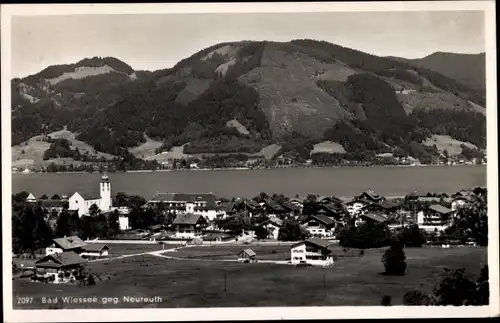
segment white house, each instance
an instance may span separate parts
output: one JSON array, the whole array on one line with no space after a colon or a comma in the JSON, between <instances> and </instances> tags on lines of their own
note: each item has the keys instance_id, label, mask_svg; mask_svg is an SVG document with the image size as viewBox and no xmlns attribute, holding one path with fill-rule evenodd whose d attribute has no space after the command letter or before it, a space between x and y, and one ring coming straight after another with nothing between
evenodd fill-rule
<instances>
[{"instance_id":1,"label":"white house","mask_svg":"<svg viewBox=\"0 0 500 323\"><path fill-rule=\"evenodd\" d=\"M178 214L199 214L211 221L215 219L219 215L225 214L224 210L218 207L216 199L214 195L210 193L206 194L180 193L159 193L146 203L142 208L161 206L166 212L174 212Z\"/></svg>"},{"instance_id":2,"label":"white house","mask_svg":"<svg viewBox=\"0 0 500 323\"><path fill-rule=\"evenodd\" d=\"M331 244L329 241L324 240L316 238L312 238L307 240L299 242L291 246L291 264L308 264L313 265L324 266L333 265L334 259L332 253L332 249L329 248Z\"/></svg>"},{"instance_id":3,"label":"white house","mask_svg":"<svg viewBox=\"0 0 500 323\"><path fill-rule=\"evenodd\" d=\"M260 224L269 231L268 237L270 239L277 240L280 228L283 226L283 221L278 218L273 217L268 220Z\"/></svg>"},{"instance_id":4,"label":"white house","mask_svg":"<svg viewBox=\"0 0 500 323\"><path fill-rule=\"evenodd\" d=\"M348 212L351 216L353 216L359 214L362 209L367 206L373 203L368 201L362 200L351 200L353 201L346 202L345 205Z\"/></svg>"},{"instance_id":5,"label":"white house","mask_svg":"<svg viewBox=\"0 0 500 323\"><path fill-rule=\"evenodd\" d=\"M330 238L334 237L334 233L336 225L336 221L324 215L319 214L317 215L312 215L302 222L303 227L313 236L320 237Z\"/></svg>"},{"instance_id":6,"label":"white house","mask_svg":"<svg viewBox=\"0 0 500 323\"><path fill-rule=\"evenodd\" d=\"M120 215L118 219L119 223L119 227L121 231L125 231L130 229L129 218L128 216L124 215Z\"/></svg>"},{"instance_id":7,"label":"white house","mask_svg":"<svg viewBox=\"0 0 500 323\"><path fill-rule=\"evenodd\" d=\"M178 214L174 220L172 224L175 228L175 232L174 236L177 238L186 239L191 239L202 236L204 230L207 226L207 222L203 216L199 214L186 213L184 214Z\"/></svg>"},{"instance_id":8,"label":"white house","mask_svg":"<svg viewBox=\"0 0 500 323\"><path fill-rule=\"evenodd\" d=\"M471 197L467 196L458 196L454 198L451 204L451 208L453 211L457 211L460 208L470 203L472 199Z\"/></svg>"},{"instance_id":9,"label":"white house","mask_svg":"<svg viewBox=\"0 0 500 323\"><path fill-rule=\"evenodd\" d=\"M86 243L77 236L69 236L71 237L66 237L53 239L53 243L46 248L46 255L57 254L64 252L72 251L78 254L82 252L84 247L86 246Z\"/></svg>"},{"instance_id":10,"label":"white house","mask_svg":"<svg viewBox=\"0 0 500 323\"><path fill-rule=\"evenodd\" d=\"M101 211L106 212L110 211L112 207L111 190L111 184L107 175L103 175L101 179L100 186L100 191L99 195L86 194L75 192L69 199L69 210L78 211L78 215L81 217L84 215L88 215L90 207L94 204L98 207Z\"/></svg>"},{"instance_id":11,"label":"white house","mask_svg":"<svg viewBox=\"0 0 500 323\"><path fill-rule=\"evenodd\" d=\"M109 249L110 249L107 245L91 243L90 244L86 244L83 248L83 250L79 255L84 258L91 257L105 257L109 256Z\"/></svg>"}]
</instances>

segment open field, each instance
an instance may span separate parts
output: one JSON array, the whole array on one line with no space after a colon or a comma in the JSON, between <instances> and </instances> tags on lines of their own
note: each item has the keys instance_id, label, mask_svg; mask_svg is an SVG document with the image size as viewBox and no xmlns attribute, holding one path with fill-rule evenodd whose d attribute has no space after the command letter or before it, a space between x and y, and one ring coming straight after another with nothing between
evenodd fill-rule
<instances>
[{"instance_id":1,"label":"open field","mask_svg":"<svg viewBox=\"0 0 500 323\"><path fill-rule=\"evenodd\" d=\"M106 244L110 249L109 251L110 257L113 257L125 255L142 253L154 251L161 250L163 249L163 245L159 244ZM173 245L164 245L164 249L170 249L175 248L181 246L180 244L176 245L172 244Z\"/></svg>"},{"instance_id":2,"label":"open field","mask_svg":"<svg viewBox=\"0 0 500 323\"><path fill-rule=\"evenodd\" d=\"M242 244L240 245L223 245L200 247L192 247L180 249L174 252L167 252L165 255L178 258L199 259L224 260L236 260L240 252L246 249L250 249L257 253L257 260L290 260L290 246L284 245L276 246L264 245L259 246L257 245L248 245ZM167 249L171 249L169 245Z\"/></svg>"},{"instance_id":3,"label":"open field","mask_svg":"<svg viewBox=\"0 0 500 323\"><path fill-rule=\"evenodd\" d=\"M487 248L457 248L445 249L428 247L419 249L406 249L408 269L404 277L391 277L378 274L384 270L380 260L383 249L366 250L363 257L340 258L332 268L300 268L288 265L262 264L241 264L236 262L198 261L173 260L147 255L86 264L91 272L98 274L102 280L94 286L58 285L34 283L24 280L13 280L14 302L15 309L41 308L68 308L171 307L264 306L328 306L379 305L382 295L390 295L394 305L402 305L402 297L407 291L415 289L430 292L440 280L443 273L443 268L466 268L466 273L472 278L476 278L482 263L487 263ZM127 303L123 301L123 296L150 297L161 296L161 302L153 303ZM96 297L96 303L83 303L63 304L63 296L82 297ZM42 297L57 297L58 301L57 305L41 304ZM34 300L29 304L18 304L18 297L30 297ZM116 303L103 304L102 297L116 297Z\"/></svg>"},{"instance_id":4,"label":"open field","mask_svg":"<svg viewBox=\"0 0 500 323\"><path fill-rule=\"evenodd\" d=\"M459 155L462 151L461 145L463 144L467 147L471 149L477 149L476 146L468 142L464 142L456 140L451 137L447 135L435 135L435 134L428 138L422 144L429 146L436 145L437 149L441 151L447 150L449 155L451 156L455 155Z\"/></svg>"}]
</instances>

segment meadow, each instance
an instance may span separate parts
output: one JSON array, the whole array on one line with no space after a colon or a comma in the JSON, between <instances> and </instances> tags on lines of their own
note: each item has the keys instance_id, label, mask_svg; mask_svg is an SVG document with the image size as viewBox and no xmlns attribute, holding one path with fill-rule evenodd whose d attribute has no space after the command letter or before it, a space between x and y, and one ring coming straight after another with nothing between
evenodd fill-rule
<instances>
[{"instance_id":1,"label":"meadow","mask_svg":"<svg viewBox=\"0 0 500 323\"><path fill-rule=\"evenodd\" d=\"M365 250L364 256L340 257L332 268L301 268L289 265L208 261L190 259L176 260L147 255L89 263L86 269L100 277L95 286L41 284L17 279L13 281L14 309L80 308L134 308L155 307L163 308L190 307L285 306L332 306L379 305L383 295L391 295L393 305L401 305L403 295L410 290L431 291L444 275L444 268L465 268L469 278L476 279L482 264L487 264L487 249L467 247L445 249L434 247L405 249L408 267L406 276L398 277L381 275L384 269L380 260L384 249ZM207 254L212 253L213 259L247 248L243 245L233 249L225 247L203 248L194 247L183 249L175 254L185 253L185 257L199 255L200 259L211 258ZM123 296L161 297L161 302L151 303L123 303ZM95 297L99 300L93 304L85 303L61 304L63 296L84 297ZM42 297L59 298L58 304L41 304ZM268 247L254 247L258 257L266 255ZM116 303L103 304L102 297L116 297ZM28 304L18 304L19 297L34 297ZM273 247L278 251L276 255L286 253L283 246Z\"/></svg>"}]
</instances>

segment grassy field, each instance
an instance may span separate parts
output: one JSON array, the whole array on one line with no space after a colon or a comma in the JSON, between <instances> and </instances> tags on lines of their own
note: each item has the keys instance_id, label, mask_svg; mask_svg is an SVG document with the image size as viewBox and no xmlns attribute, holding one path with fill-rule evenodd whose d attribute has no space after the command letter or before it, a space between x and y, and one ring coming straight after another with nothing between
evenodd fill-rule
<instances>
[{"instance_id":1,"label":"grassy field","mask_svg":"<svg viewBox=\"0 0 500 323\"><path fill-rule=\"evenodd\" d=\"M464 267L471 278L477 277L481 264L487 262L487 248L467 248L448 249L434 248L406 249L408 269L404 277L393 277L381 275L383 268L380 258L383 250L368 250L363 257L340 258L332 268L299 268L294 266L269 264L242 264L235 262L224 262L192 260L172 260L148 255L86 264L89 270L99 275L101 280L94 286L58 285L34 283L24 280L13 280L14 300L14 309L41 308L57 308L182 307L287 306L326 306L379 305L382 295L390 295L394 305L401 304L403 295L408 291L415 289L430 292L440 280L443 274L443 268L457 268ZM149 303L128 303L123 301L123 296L150 297L161 296L161 302ZM79 303L63 304L63 296L84 297L96 297L96 302L91 304ZM58 298L58 303L54 305L42 304L42 297ZM30 304L18 304L18 297L34 297ZM103 304L102 297L116 297L116 303ZM256 252L264 254L263 249Z\"/></svg>"},{"instance_id":2,"label":"grassy field","mask_svg":"<svg viewBox=\"0 0 500 323\"><path fill-rule=\"evenodd\" d=\"M179 258L198 259L225 260L231 259L236 260L240 252L246 249L251 249L256 252L258 260L290 260L290 246L275 246L237 245L230 245L232 246L221 245L217 246L197 247L191 247L172 252L165 253L165 255L171 256Z\"/></svg>"},{"instance_id":3,"label":"grassy field","mask_svg":"<svg viewBox=\"0 0 500 323\"><path fill-rule=\"evenodd\" d=\"M179 243L178 245L172 244L164 245L164 249L161 244L106 244L110 248L109 253L111 257L126 255L135 254L146 252L155 251L165 249L170 249L175 248L181 246Z\"/></svg>"}]
</instances>

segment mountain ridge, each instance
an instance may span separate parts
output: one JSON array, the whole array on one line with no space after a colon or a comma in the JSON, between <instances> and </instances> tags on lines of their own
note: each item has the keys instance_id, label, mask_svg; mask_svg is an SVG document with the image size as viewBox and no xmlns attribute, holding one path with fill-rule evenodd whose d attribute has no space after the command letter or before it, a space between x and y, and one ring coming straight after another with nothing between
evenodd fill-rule
<instances>
[{"instance_id":1,"label":"mountain ridge","mask_svg":"<svg viewBox=\"0 0 500 323\"><path fill-rule=\"evenodd\" d=\"M154 71L135 71L127 64L115 58L89 58L73 64L50 67L26 78L12 80L13 145L19 144L34 136L59 130L66 127L77 135L77 139L91 145L95 150L118 156L127 155L129 150L146 142L150 138L164 143L158 152L183 145L186 153L258 153L264 146L280 144L285 152L307 157L317 143L328 141L340 144L347 150L347 155L369 151L371 155L383 151L399 149L415 154L416 146L410 143L416 142L422 154L426 148L421 143L433 134L452 135L458 140L469 141L480 147L485 145L484 116L484 94L432 70L396 60L376 56L322 41L304 39L289 42L247 41L220 43L201 50L182 60L171 68ZM229 124L235 121L247 131L241 132ZM468 118L474 127L457 120L457 116Z\"/></svg>"}]
</instances>

